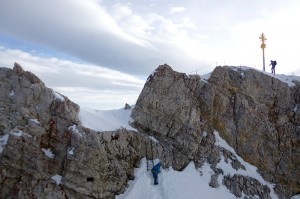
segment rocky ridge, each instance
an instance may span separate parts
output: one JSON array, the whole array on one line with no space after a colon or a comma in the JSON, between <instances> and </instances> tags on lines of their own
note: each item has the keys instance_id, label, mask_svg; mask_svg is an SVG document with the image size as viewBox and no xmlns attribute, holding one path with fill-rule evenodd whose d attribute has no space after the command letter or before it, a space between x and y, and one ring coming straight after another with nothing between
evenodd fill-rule
<instances>
[{"instance_id":1,"label":"rocky ridge","mask_svg":"<svg viewBox=\"0 0 300 199\"><path fill-rule=\"evenodd\" d=\"M141 142L143 138L130 131L123 129L117 131L101 133L82 127L78 117L79 106L71 101L66 97L46 87L42 81L32 73L24 71L19 64L15 64L13 70L6 68L0 68L0 146L2 150L0 154L0 198L113 198L117 194L123 193L127 185L128 180L133 178L133 169L139 165Z\"/></svg>"},{"instance_id":2,"label":"rocky ridge","mask_svg":"<svg viewBox=\"0 0 300 199\"><path fill-rule=\"evenodd\" d=\"M300 92L300 83L295 81L295 86L290 87L285 83L273 77L252 69L245 70L235 67L216 67L209 79L205 80L196 75L188 75L176 72L168 65L161 65L148 79L133 111L132 116L135 121L134 125L139 131L153 135L162 143L166 142L163 153L158 152L158 156L167 164L181 170L192 160L199 167L207 160L212 166L216 174L220 173L216 166L220 159L220 149L214 145L214 130L218 131L223 138L234 148L238 155L251 164L256 166L263 177L268 181L276 184L276 190L280 198L289 198L300 191L300 143L299 120L300 110L298 109ZM244 187L242 176L231 176L231 182L235 190L228 186L225 176L223 182L236 196L240 196L238 187ZM242 166L231 154L232 166ZM221 148L221 154L226 157L224 153L229 153ZM267 198L267 196L260 196L260 198Z\"/></svg>"},{"instance_id":3,"label":"rocky ridge","mask_svg":"<svg viewBox=\"0 0 300 199\"><path fill-rule=\"evenodd\" d=\"M199 169L206 162L210 164L213 171L210 184L211 187L226 186L236 197L251 198L271 198L272 192L270 186L260 180L240 174L247 167L237 155L256 166L265 179L276 184L276 192L280 198L287 198L299 192L299 132L300 111L296 108L300 99L298 82L295 87L289 87L284 83L254 70L241 70L230 67L217 67L208 80L201 79L198 75L187 76L186 74L173 71L168 65L161 65L148 79L132 113L133 123L138 132L124 129L108 132L97 132L83 127L78 117L79 106L73 103L66 97L46 87L42 81L32 73L24 71L20 65L15 64L14 69L0 68L0 150L0 198L112 198L125 191L129 180L134 178L134 168L139 166L140 159L146 156L147 143L152 142L154 146L153 157L147 158L159 158L165 167L171 166L177 170L183 170L192 160ZM216 144L217 136L216 131L234 148L237 154ZM221 161L229 165L238 172L234 175L226 174L220 166Z\"/></svg>"}]
</instances>

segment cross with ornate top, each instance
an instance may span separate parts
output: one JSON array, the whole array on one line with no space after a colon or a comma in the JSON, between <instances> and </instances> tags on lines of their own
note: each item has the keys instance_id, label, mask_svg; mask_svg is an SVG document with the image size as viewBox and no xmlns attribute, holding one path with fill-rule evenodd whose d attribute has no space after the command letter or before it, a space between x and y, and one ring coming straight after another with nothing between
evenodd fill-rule
<instances>
[{"instance_id":1,"label":"cross with ornate top","mask_svg":"<svg viewBox=\"0 0 300 199\"><path fill-rule=\"evenodd\" d=\"M264 34L265 33L262 33L259 38L259 40L260 38L262 42L261 47L263 51L263 71L265 71L265 57L264 50L266 47L265 40L267 40L267 39Z\"/></svg>"}]
</instances>

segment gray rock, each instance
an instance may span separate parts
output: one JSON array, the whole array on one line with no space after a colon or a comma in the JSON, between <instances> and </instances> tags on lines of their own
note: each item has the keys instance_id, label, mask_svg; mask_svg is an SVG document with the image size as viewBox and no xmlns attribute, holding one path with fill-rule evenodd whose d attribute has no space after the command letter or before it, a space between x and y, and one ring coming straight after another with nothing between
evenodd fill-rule
<instances>
[{"instance_id":1,"label":"gray rock","mask_svg":"<svg viewBox=\"0 0 300 199\"><path fill-rule=\"evenodd\" d=\"M124 109L126 110L130 110L131 108L131 106L130 105L126 103Z\"/></svg>"},{"instance_id":2,"label":"gray rock","mask_svg":"<svg viewBox=\"0 0 300 199\"><path fill-rule=\"evenodd\" d=\"M138 99L131 116L135 120L133 124L140 132L155 136L164 147L173 146L167 150L172 152L167 165L171 164L175 169L182 170L192 159L199 168L206 161L214 167L220 160L220 150L222 151L226 161L230 163L236 170L245 168L232 154L214 146L214 137L212 133L215 128L220 134L235 150L243 159L258 167L261 174L269 181L277 184L277 191L281 198L287 198L299 192L300 166L299 151L300 138L299 134L300 110L292 111L300 102L300 82L296 86L291 87L277 79L252 69L244 70L233 67L217 67L207 81L195 75L190 76L173 71L169 65L160 65L154 74L150 75ZM238 187L231 186L231 190L239 196L241 191ZM207 133L211 137L204 137L203 132ZM159 158L166 160L165 156Z\"/></svg>"},{"instance_id":3,"label":"gray rock","mask_svg":"<svg viewBox=\"0 0 300 199\"><path fill-rule=\"evenodd\" d=\"M270 199L270 189L255 179L240 175L224 175L224 171L217 165L222 159L235 170L245 170L245 167L233 153L215 144L216 140L214 130L218 131L231 147L245 160L256 166L264 178L276 184L276 191L281 198L287 198L299 192L300 176L299 164L300 144L300 109L295 109L300 103L300 83L296 82L296 86L290 87L276 79L254 70L241 71L240 69L231 67L216 67L209 80L203 80L197 75L188 75L176 72L168 65L159 66L155 73L149 77L132 111L133 124L138 132L121 129L110 132L96 132L82 126L78 116L79 106L66 97L46 87L42 81L32 73L23 70L19 64L15 64L14 69L0 68L0 136L8 136L8 140L0 156L0 198L114 198L116 194L123 193L128 185L128 180L134 179L134 168L139 166L141 158L146 156L150 159L160 158L165 168L171 166L178 171L182 170L193 160L197 168L201 168L207 162L213 171L209 185L213 187L225 186L237 197L253 198L257 196ZM152 141L154 153L146 154L147 144L154 138L157 142ZM53 176L61 176L60 184L52 179ZM218 181L223 175L223 185Z\"/></svg>"},{"instance_id":4,"label":"gray rock","mask_svg":"<svg viewBox=\"0 0 300 199\"><path fill-rule=\"evenodd\" d=\"M236 197L241 197L243 193L246 197L250 198L254 198L258 196L262 199L271 199L270 194L270 190L266 185L262 185L259 181L250 177L240 176L242 175L235 175L231 176L227 175L229 176L224 176L223 183Z\"/></svg>"},{"instance_id":5,"label":"gray rock","mask_svg":"<svg viewBox=\"0 0 300 199\"><path fill-rule=\"evenodd\" d=\"M138 135L134 132L121 129L115 132L96 132L82 127L78 117L79 106L71 101L66 97L46 87L43 82L30 72L24 71L19 64L15 64L14 69L0 68L0 136L9 135L8 140L0 156L0 198L114 198L116 194L124 193L128 180L134 178L134 168L139 166L140 158L146 155L141 152L144 137ZM51 177L56 176L61 176L61 181L58 185Z\"/></svg>"}]
</instances>

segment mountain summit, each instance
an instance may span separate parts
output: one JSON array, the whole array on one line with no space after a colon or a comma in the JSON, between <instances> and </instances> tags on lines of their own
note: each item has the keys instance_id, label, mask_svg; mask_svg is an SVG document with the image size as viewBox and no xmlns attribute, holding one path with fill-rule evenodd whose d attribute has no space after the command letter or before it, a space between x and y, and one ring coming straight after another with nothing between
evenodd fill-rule
<instances>
[{"instance_id":1,"label":"mountain summit","mask_svg":"<svg viewBox=\"0 0 300 199\"><path fill-rule=\"evenodd\" d=\"M66 97L46 87L42 81L32 73L23 70L19 64L15 64L14 69L0 68L0 198L120 198L140 198L139 193L146 193L143 198L197 198L203 197L196 189L201 190L201 182L206 179L205 187L223 195L205 196L205 198L288 198L300 193L300 111L298 107L300 103L300 82L287 77L272 76L250 68L225 66L216 68L210 75L203 77L176 72L169 65L161 65L149 76L134 108L114 111L113 115L120 114L127 117L131 112L130 127L116 117L109 116L108 112L86 110L73 103ZM152 177L147 173L146 160L160 160L163 168L158 188L151 184ZM185 185L187 192L178 194L174 188L177 180L189 172ZM176 177L172 178L170 172ZM139 172L134 172L137 167Z\"/></svg>"},{"instance_id":2,"label":"mountain summit","mask_svg":"<svg viewBox=\"0 0 300 199\"><path fill-rule=\"evenodd\" d=\"M247 67L216 67L208 79L204 79L197 75L188 75L176 72L168 65L161 65L148 79L132 113L136 128L145 133L149 133L161 142L168 146L168 150L164 149L159 156L168 166L170 165L179 170L183 169L190 161L194 161L199 168L206 160L214 167L220 160L219 152L213 145L215 138L214 131L218 132L236 152L240 156L246 161L256 166L263 177L268 181L276 184L275 190L279 193L280 198L287 198L300 191L299 181L300 177L300 153L300 131L299 127L300 121L300 112L298 108L300 101L300 82L296 81L287 83L271 76ZM227 187L232 190L232 186L237 187L245 187L242 179ZM241 164L234 158L228 158L234 168ZM222 151L225 158L228 151ZM214 171L218 176L218 170ZM223 182L226 185L225 176ZM239 193L234 195L241 196Z\"/></svg>"}]
</instances>

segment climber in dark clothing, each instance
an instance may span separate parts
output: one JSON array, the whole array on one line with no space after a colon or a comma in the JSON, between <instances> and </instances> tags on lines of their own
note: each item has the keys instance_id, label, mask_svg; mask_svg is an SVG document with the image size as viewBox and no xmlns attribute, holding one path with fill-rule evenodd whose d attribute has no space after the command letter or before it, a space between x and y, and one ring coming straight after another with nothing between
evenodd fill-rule
<instances>
[{"instance_id":1,"label":"climber in dark clothing","mask_svg":"<svg viewBox=\"0 0 300 199\"><path fill-rule=\"evenodd\" d=\"M271 64L270 62L269 67L271 65L272 66L271 70L272 74L273 72L275 76L275 67L277 63L276 60L272 61L271 59Z\"/></svg>"},{"instance_id":2,"label":"climber in dark clothing","mask_svg":"<svg viewBox=\"0 0 300 199\"><path fill-rule=\"evenodd\" d=\"M158 183L158 173L160 173L160 169L161 163L158 163L154 166L153 167L151 171L153 175L154 179L154 185L157 185Z\"/></svg>"}]
</instances>

